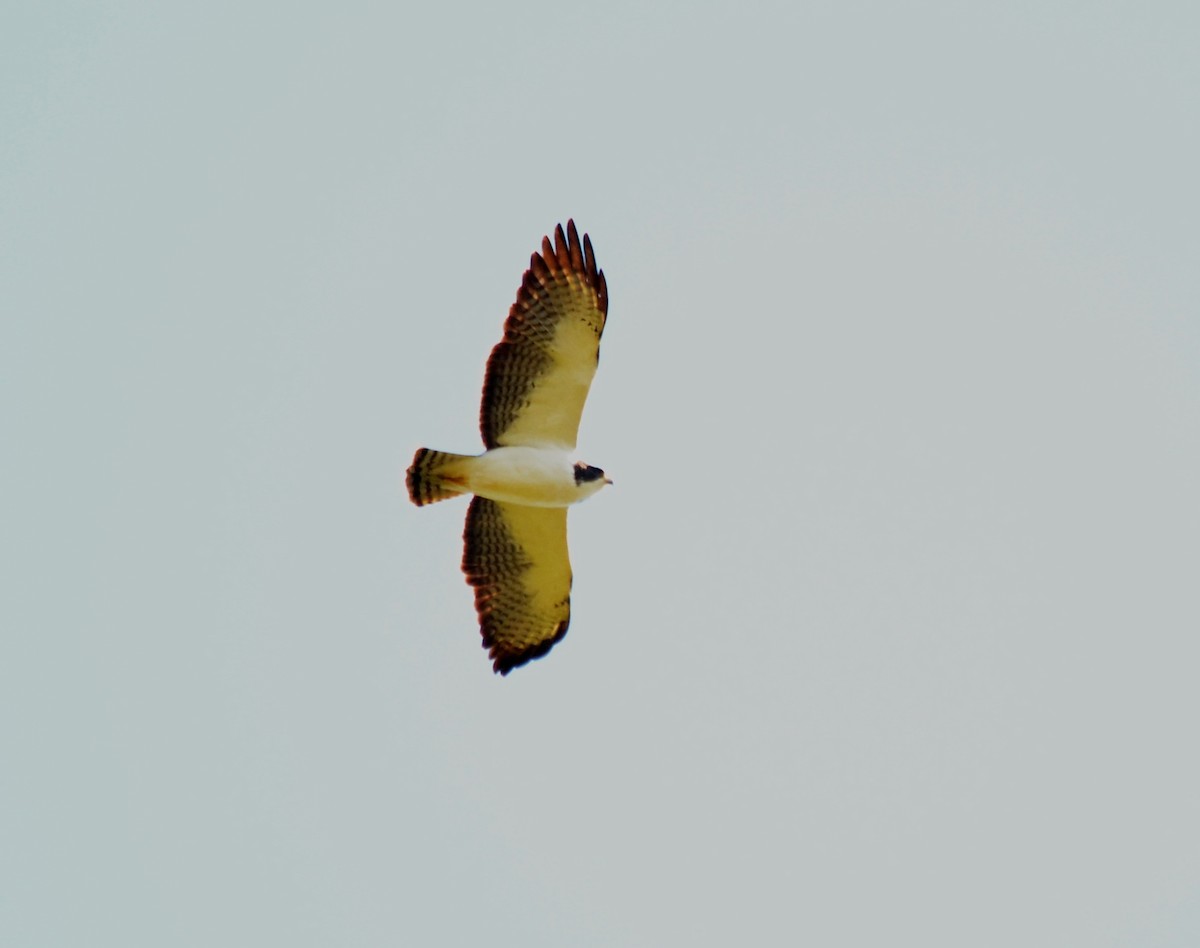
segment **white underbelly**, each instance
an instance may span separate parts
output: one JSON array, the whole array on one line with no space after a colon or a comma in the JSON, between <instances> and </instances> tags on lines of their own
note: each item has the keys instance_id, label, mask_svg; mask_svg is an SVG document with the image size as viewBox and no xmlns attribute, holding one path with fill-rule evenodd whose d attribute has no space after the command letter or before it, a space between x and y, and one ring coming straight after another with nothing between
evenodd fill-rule
<instances>
[{"instance_id":1,"label":"white underbelly","mask_svg":"<svg viewBox=\"0 0 1200 948\"><path fill-rule=\"evenodd\" d=\"M497 501L544 507L566 507L584 498L575 481L573 464L566 452L558 449L525 447L501 447L493 449L474 459L469 472L469 488L472 493Z\"/></svg>"}]
</instances>

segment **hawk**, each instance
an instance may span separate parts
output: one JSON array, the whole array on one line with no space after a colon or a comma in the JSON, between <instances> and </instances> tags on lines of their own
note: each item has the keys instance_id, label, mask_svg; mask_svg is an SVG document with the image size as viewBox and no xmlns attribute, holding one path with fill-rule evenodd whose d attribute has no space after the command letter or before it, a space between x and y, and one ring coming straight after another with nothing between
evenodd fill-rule
<instances>
[{"instance_id":1,"label":"hawk","mask_svg":"<svg viewBox=\"0 0 1200 948\"><path fill-rule=\"evenodd\" d=\"M493 349L486 365L479 424L486 451L479 455L463 455L418 448L405 480L411 501L419 507L463 494L473 494L466 516L462 570L472 588L484 646L500 675L544 655L565 636L569 624L572 578L567 545L567 509L612 483L602 470L573 459L582 411L597 364L608 304L605 276L597 267L589 236L580 237L573 220L556 227L554 244L544 236L540 253L534 253L505 323L503 338Z\"/></svg>"}]
</instances>

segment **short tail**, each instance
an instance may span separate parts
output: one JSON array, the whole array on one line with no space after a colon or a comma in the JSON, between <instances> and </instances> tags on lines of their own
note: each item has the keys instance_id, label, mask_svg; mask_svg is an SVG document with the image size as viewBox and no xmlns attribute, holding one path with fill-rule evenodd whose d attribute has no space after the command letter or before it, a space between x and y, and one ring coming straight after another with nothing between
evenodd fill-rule
<instances>
[{"instance_id":1,"label":"short tail","mask_svg":"<svg viewBox=\"0 0 1200 948\"><path fill-rule=\"evenodd\" d=\"M407 471L406 482L411 501L416 505L421 506L444 500L466 492L465 463L473 460L472 456L437 451L421 447L416 453L411 465Z\"/></svg>"}]
</instances>

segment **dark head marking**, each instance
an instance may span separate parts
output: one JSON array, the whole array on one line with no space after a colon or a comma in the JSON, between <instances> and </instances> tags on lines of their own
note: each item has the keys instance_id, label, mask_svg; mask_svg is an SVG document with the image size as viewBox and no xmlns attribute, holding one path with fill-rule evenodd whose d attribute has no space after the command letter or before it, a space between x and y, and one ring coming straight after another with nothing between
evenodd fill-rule
<instances>
[{"instance_id":1,"label":"dark head marking","mask_svg":"<svg viewBox=\"0 0 1200 948\"><path fill-rule=\"evenodd\" d=\"M577 485L592 482L604 478L604 473L601 469L579 462L574 465L574 478Z\"/></svg>"}]
</instances>

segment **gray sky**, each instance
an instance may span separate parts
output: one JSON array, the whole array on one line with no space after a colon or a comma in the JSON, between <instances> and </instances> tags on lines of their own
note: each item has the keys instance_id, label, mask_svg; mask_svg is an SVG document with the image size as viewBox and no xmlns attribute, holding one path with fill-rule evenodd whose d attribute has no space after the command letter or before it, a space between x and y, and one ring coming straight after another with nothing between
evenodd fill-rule
<instances>
[{"instance_id":1,"label":"gray sky","mask_svg":"<svg viewBox=\"0 0 1200 948\"><path fill-rule=\"evenodd\" d=\"M1042 2L987 9L975 3L585 4L17 4L0 15L0 270L4 573L0 691L0 942L21 946L733 945L1188 946L1200 944L1200 645L1200 178L1200 14L1193 3ZM411 508L401 478L416 446L473 451L483 366L539 237L571 215L592 237L611 290L610 321L579 447L616 485L570 514L575 611L570 633L547 659L496 678L481 647L459 561L464 503Z\"/></svg>"}]
</instances>

